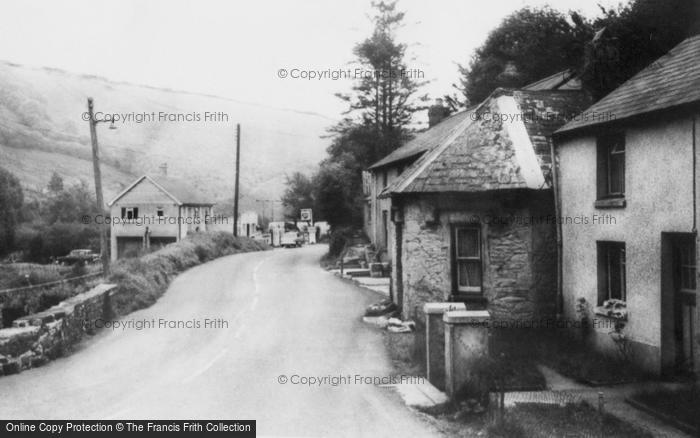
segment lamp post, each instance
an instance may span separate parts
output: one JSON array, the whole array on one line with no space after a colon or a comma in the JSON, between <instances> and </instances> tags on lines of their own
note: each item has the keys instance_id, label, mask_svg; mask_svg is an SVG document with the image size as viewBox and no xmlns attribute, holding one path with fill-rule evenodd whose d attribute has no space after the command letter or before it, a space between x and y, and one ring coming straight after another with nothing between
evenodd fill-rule
<instances>
[{"instance_id":1,"label":"lamp post","mask_svg":"<svg viewBox=\"0 0 700 438\"><path fill-rule=\"evenodd\" d=\"M99 150L96 129L97 124L107 120L96 120L94 116L93 100L90 96L88 99L88 120L90 128L90 132L92 149L93 167L95 183L96 199L96 204L99 212L104 212L104 203L102 187L102 182L99 158ZM104 275L108 275L110 271L110 261L109 246L107 228L108 224L106 223L100 227L100 243L101 257ZM112 119L110 129L116 129Z\"/></svg>"}]
</instances>

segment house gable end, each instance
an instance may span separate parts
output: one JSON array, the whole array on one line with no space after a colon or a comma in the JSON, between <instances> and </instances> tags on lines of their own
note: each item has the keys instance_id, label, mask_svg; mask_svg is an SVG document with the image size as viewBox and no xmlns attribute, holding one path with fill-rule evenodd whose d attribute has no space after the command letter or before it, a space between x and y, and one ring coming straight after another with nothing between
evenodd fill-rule
<instances>
[{"instance_id":1,"label":"house gable end","mask_svg":"<svg viewBox=\"0 0 700 438\"><path fill-rule=\"evenodd\" d=\"M183 204L168 192L161 186L148 177L143 176L112 200L108 206L112 206L118 203L122 204L126 203L145 204L172 203L180 205Z\"/></svg>"}]
</instances>

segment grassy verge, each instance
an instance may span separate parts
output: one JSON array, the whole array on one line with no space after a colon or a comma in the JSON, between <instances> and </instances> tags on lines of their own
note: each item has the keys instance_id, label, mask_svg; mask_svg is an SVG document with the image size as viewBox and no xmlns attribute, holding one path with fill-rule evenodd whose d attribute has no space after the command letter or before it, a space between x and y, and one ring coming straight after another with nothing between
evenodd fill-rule
<instances>
[{"instance_id":1,"label":"grassy verge","mask_svg":"<svg viewBox=\"0 0 700 438\"><path fill-rule=\"evenodd\" d=\"M585 402L562 407L549 405L533 404L519 405L506 411L504 419L487 427L488 437L499 438L533 438L602 436L608 437L631 438L652 438L652 434L634 425L607 414L602 415L602 428L601 424L601 417L597 411Z\"/></svg>"},{"instance_id":2,"label":"grassy verge","mask_svg":"<svg viewBox=\"0 0 700 438\"><path fill-rule=\"evenodd\" d=\"M503 421L491 422L487 413L479 413L470 406L476 392L465 387L466 394L459 394L455 402L420 410L434 418L439 428L447 436L479 436L499 438L584 436L600 436L601 426L601 415L586 402L563 407L550 405L521 405L507 409ZM544 388L546 381L536 366L544 348L549 354L556 355L551 343L538 348L541 337L533 337L530 343L513 336L502 336L492 347L495 356L486 360L476 370L478 374L481 367L486 384L494 383L494 379L509 390ZM425 375L424 365L419 361L420 353L415 339L420 339L420 333L396 333L384 332L384 342L397 373L411 375ZM648 438L653 435L633 425L606 413L602 418L603 436Z\"/></svg>"},{"instance_id":3,"label":"grassy verge","mask_svg":"<svg viewBox=\"0 0 700 438\"><path fill-rule=\"evenodd\" d=\"M177 243L169 245L162 249L135 259L124 259L115 263L108 281L119 285L112 304L117 315L123 315L152 305L167 289L170 283L177 275L190 268L214 259L232 254L270 249L268 245L262 241L239 237L234 237L231 233L217 232L195 234Z\"/></svg>"},{"instance_id":4,"label":"grassy verge","mask_svg":"<svg viewBox=\"0 0 700 438\"><path fill-rule=\"evenodd\" d=\"M579 340L561 333L554 333L550 331L530 329L524 330L505 329L495 332L499 351L505 351L508 355L523 358L533 362L538 362L555 370L562 375L587 384L596 385L625 383L644 380L650 377L646 374L621 358L596 351Z\"/></svg>"},{"instance_id":5,"label":"grassy verge","mask_svg":"<svg viewBox=\"0 0 700 438\"><path fill-rule=\"evenodd\" d=\"M506 391L523 391L544 390L546 387L546 379L537 367L537 363L531 358L504 354L492 361L493 371L498 374L495 377L498 388L502 387Z\"/></svg>"},{"instance_id":6,"label":"grassy verge","mask_svg":"<svg viewBox=\"0 0 700 438\"><path fill-rule=\"evenodd\" d=\"M415 332L403 333L395 333L383 330L384 339L384 343L397 375L425 376L425 364L420 361L420 354L417 347Z\"/></svg>"},{"instance_id":7,"label":"grassy verge","mask_svg":"<svg viewBox=\"0 0 700 438\"><path fill-rule=\"evenodd\" d=\"M0 289L8 289L25 287L62 280L91 273L98 272L101 268L100 264L73 267L54 264L14 263L0 265Z\"/></svg>"}]
</instances>

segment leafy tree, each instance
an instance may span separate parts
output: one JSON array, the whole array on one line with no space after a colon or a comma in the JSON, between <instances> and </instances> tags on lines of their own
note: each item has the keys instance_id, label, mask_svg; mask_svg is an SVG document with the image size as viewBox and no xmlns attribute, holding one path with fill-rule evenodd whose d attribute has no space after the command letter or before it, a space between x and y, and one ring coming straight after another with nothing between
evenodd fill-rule
<instances>
[{"instance_id":1,"label":"leafy tree","mask_svg":"<svg viewBox=\"0 0 700 438\"><path fill-rule=\"evenodd\" d=\"M55 194L63 191L64 187L64 182L62 177L55 171L54 171L49 182L47 187L50 193Z\"/></svg>"},{"instance_id":2,"label":"leafy tree","mask_svg":"<svg viewBox=\"0 0 700 438\"><path fill-rule=\"evenodd\" d=\"M397 148L411 136L410 124L413 113L426 108L425 103L428 97L415 95L424 82L407 69L407 46L396 41L395 34L404 19L404 13L397 10L395 2L372 2L375 13L372 19L375 28L370 36L356 45L354 51L359 71L366 72L356 81L350 94L337 96L349 104L342 121L329 129L333 141L328 149L328 158L321 162L318 172L312 179L315 205L319 214L333 226L344 225L349 226L362 224L362 171ZM297 192L296 187L289 185L293 192Z\"/></svg>"},{"instance_id":3,"label":"leafy tree","mask_svg":"<svg viewBox=\"0 0 700 438\"><path fill-rule=\"evenodd\" d=\"M292 220L299 218L300 210L304 208L315 208L314 193L314 187L311 178L300 172L294 172L291 176L287 176L286 180L287 187L282 197L282 203L285 209L285 217Z\"/></svg>"},{"instance_id":4,"label":"leafy tree","mask_svg":"<svg viewBox=\"0 0 700 438\"><path fill-rule=\"evenodd\" d=\"M320 215L334 227L356 225L362 222L362 195L355 188L359 182L361 186L361 174L358 170L358 166L351 154L346 154L338 159L328 159L322 162L318 173L314 178L315 195Z\"/></svg>"},{"instance_id":5,"label":"leafy tree","mask_svg":"<svg viewBox=\"0 0 700 438\"><path fill-rule=\"evenodd\" d=\"M574 12L566 14L547 8L536 9L524 8L506 17L500 25L490 33L483 45L476 50L468 66L460 66L461 78L457 93L445 97L452 108L481 103L496 87L519 87L566 69L572 69L579 74L586 89L597 99L603 97L686 38L700 32L700 3L696 0L634 0L628 4L611 10L600 7L602 14L591 21Z\"/></svg>"},{"instance_id":6,"label":"leafy tree","mask_svg":"<svg viewBox=\"0 0 700 438\"><path fill-rule=\"evenodd\" d=\"M372 35L355 46L354 53L359 68L363 73L353 88L353 92L348 95L337 95L349 105L346 115L359 115L359 123L353 119L347 119L332 128L331 132L343 134L359 125L372 128L374 138L370 145L376 150L373 156L384 156L400 146L408 134L408 127L413 113L426 107L421 103L427 100L426 96L418 97L414 95L425 82L413 77L406 64L406 44L398 43L395 38L395 32L404 19L404 13L397 10L395 2L372 2L375 12L373 19L374 27Z\"/></svg>"},{"instance_id":7,"label":"leafy tree","mask_svg":"<svg viewBox=\"0 0 700 438\"><path fill-rule=\"evenodd\" d=\"M34 217L31 224L25 228L22 237L21 247L30 261L42 263L50 261L52 257L64 255L71 250L81 248L88 248L99 251L99 236L100 226L95 219L99 213L107 217L107 212L100 211L95 204L94 196L85 181L79 183L56 192L51 192L48 198L39 203L39 214ZM85 223L85 216L90 219Z\"/></svg>"},{"instance_id":8,"label":"leafy tree","mask_svg":"<svg viewBox=\"0 0 700 438\"><path fill-rule=\"evenodd\" d=\"M607 10L601 7L602 16L595 20L592 27L598 31L587 45L581 68L584 83L597 99L607 94L667 52L687 37L698 33L700 25L700 2L689 0L636 0L625 6Z\"/></svg>"},{"instance_id":9,"label":"leafy tree","mask_svg":"<svg viewBox=\"0 0 700 438\"><path fill-rule=\"evenodd\" d=\"M84 248L92 249L98 252L100 247L99 240L99 228L78 223L62 223L58 222L47 226L43 226L30 237L26 249L29 260L40 263L45 263L49 261L54 257L65 255L73 249Z\"/></svg>"},{"instance_id":10,"label":"leafy tree","mask_svg":"<svg viewBox=\"0 0 700 438\"><path fill-rule=\"evenodd\" d=\"M5 254L13 250L15 243L15 234L24 199L22 188L17 177L3 168L0 169L0 254Z\"/></svg>"},{"instance_id":11,"label":"leafy tree","mask_svg":"<svg viewBox=\"0 0 700 438\"><path fill-rule=\"evenodd\" d=\"M466 101L462 101L459 96L446 96L448 101L453 107L456 101L469 105L477 104L484 100L492 91L499 87L520 87L576 65L583 57L585 42L592 37L593 31L578 14L571 13L572 24L565 14L546 7L542 8L533 8L525 7L506 17L497 28L490 32L484 44L475 51L468 66L459 66L462 78L458 87Z\"/></svg>"},{"instance_id":12,"label":"leafy tree","mask_svg":"<svg viewBox=\"0 0 700 438\"><path fill-rule=\"evenodd\" d=\"M83 180L78 184L74 185L56 193L43 203L42 210L43 221L48 225L59 223L81 223L83 216L88 216L91 218L100 213L95 204L94 197L88 185ZM90 221L94 224L94 220Z\"/></svg>"}]
</instances>

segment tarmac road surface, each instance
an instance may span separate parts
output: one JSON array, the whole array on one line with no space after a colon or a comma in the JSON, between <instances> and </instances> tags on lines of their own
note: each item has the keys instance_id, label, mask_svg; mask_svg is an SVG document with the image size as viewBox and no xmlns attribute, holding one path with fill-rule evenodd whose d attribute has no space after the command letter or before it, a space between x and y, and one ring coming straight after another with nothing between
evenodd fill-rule
<instances>
[{"instance_id":1,"label":"tarmac road surface","mask_svg":"<svg viewBox=\"0 0 700 438\"><path fill-rule=\"evenodd\" d=\"M409 410L392 390L373 384L374 379L391 376L394 371L385 350L380 332L361 323L360 317L365 307L380 298L351 285L320 269L317 261L328 248L323 244L294 249L278 250L229 256L197 267L179 276L156 305L122 318L121 322L163 321L167 324L186 324L200 328L167 328L101 330L74 354L20 374L0 378L0 419L257 419L258 436L288 436L415 437L440 436L439 431L421 415ZM319 385L311 379L323 379Z\"/></svg>"}]
</instances>

